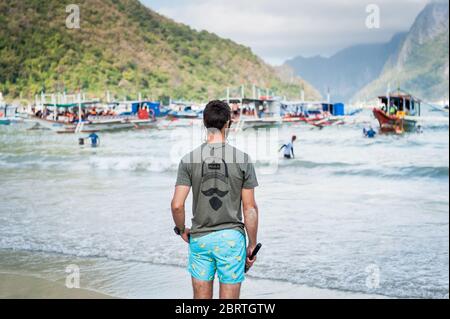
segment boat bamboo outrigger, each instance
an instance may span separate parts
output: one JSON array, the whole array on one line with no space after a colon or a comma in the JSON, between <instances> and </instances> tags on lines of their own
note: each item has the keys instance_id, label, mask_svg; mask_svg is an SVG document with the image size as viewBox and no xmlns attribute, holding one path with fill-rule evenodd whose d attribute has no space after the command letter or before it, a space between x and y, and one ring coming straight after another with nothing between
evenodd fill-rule
<instances>
[{"instance_id":1,"label":"boat bamboo outrigger","mask_svg":"<svg viewBox=\"0 0 450 319\"><path fill-rule=\"evenodd\" d=\"M391 94L389 93L385 96L380 96L379 98L381 106L373 109L373 114L379 123L381 132L386 133L391 133L402 134L406 132L411 132L415 130L418 118L421 116L421 101L410 94L402 91L400 89L395 93Z\"/></svg>"},{"instance_id":2,"label":"boat bamboo outrigger","mask_svg":"<svg viewBox=\"0 0 450 319\"><path fill-rule=\"evenodd\" d=\"M118 113L117 105L113 103L106 105L102 104L97 100L93 100L89 101L82 98L80 93L71 102L67 102L67 97L64 98L63 103L57 103L57 97L51 94L51 103L46 103L46 97L43 93L40 100L36 98L37 102L30 119L45 128L60 133L86 133L106 131L111 131L155 127L156 120L154 114L151 109L149 110L147 104L138 102L137 107L129 112L124 112Z\"/></svg>"},{"instance_id":3,"label":"boat bamboo outrigger","mask_svg":"<svg viewBox=\"0 0 450 319\"><path fill-rule=\"evenodd\" d=\"M301 101L297 102L293 101L289 102L282 102L282 115L283 123L304 123L318 127L337 125L343 124L342 117L345 115L344 110L344 104L340 103L333 103L321 101Z\"/></svg>"}]
</instances>

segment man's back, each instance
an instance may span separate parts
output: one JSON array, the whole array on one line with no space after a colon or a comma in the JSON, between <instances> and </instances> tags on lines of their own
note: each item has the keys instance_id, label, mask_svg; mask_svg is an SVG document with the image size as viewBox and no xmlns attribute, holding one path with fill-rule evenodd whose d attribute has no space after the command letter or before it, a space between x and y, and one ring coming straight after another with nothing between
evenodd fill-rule
<instances>
[{"instance_id":1,"label":"man's back","mask_svg":"<svg viewBox=\"0 0 450 319\"><path fill-rule=\"evenodd\" d=\"M216 231L227 229L235 229L245 234L244 225L242 221L241 196L242 189L253 189L258 185L254 167L248 155L227 144L217 143L219 144L204 144L185 156L180 164L177 181L177 186L191 186L193 193L193 216L191 233L193 237L201 236Z\"/></svg>"}]
</instances>

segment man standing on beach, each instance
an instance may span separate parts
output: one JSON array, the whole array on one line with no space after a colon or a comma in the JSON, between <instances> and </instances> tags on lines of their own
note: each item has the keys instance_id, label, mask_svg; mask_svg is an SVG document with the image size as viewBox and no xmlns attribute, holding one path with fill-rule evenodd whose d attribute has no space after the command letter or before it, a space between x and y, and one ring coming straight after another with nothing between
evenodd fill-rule
<instances>
[{"instance_id":1,"label":"man standing on beach","mask_svg":"<svg viewBox=\"0 0 450 319\"><path fill-rule=\"evenodd\" d=\"M231 125L231 109L227 103L220 101L212 101L206 107L204 113L204 124L208 131L207 142L184 157L179 166L175 192L171 205L173 218L176 225L175 231L189 246L189 271L191 275L194 294L194 299L213 299L213 284L217 272L220 284L220 299L239 299L240 295L241 285L244 280L245 267L252 267L257 258L250 260L247 256L251 255L257 244L258 218L258 210L255 199L254 190L258 185L254 167L250 160L248 155L227 144L226 139L227 131ZM192 229L185 228L185 202L192 187L193 193L193 210ZM246 245L246 232L248 236L248 245Z\"/></svg>"}]
</instances>

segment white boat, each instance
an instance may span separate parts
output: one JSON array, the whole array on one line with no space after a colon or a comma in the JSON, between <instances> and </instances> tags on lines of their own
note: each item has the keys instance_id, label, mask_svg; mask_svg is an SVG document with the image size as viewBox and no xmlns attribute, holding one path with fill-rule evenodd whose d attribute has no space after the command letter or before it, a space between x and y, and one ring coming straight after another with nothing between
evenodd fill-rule
<instances>
[{"instance_id":1,"label":"white boat","mask_svg":"<svg viewBox=\"0 0 450 319\"><path fill-rule=\"evenodd\" d=\"M243 131L248 129L271 128L280 126L282 123L282 119L280 115L280 110L281 104L277 101L273 99L256 99L239 98L235 99L228 99L227 101L232 109L233 119L233 123L231 129L235 131Z\"/></svg>"},{"instance_id":2,"label":"white boat","mask_svg":"<svg viewBox=\"0 0 450 319\"><path fill-rule=\"evenodd\" d=\"M51 130L57 133L86 133L97 132L114 131L132 129L139 129L156 127L156 120L141 120L136 117L122 117L120 116L103 119L86 120L79 123L71 123L41 118L39 117L33 116L29 119L35 122L44 128Z\"/></svg>"},{"instance_id":3,"label":"white boat","mask_svg":"<svg viewBox=\"0 0 450 319\"><path fill-rule=\"evenodd\" d=\"M41 103L37 103L32 115L28 118L43 128L59 133L83 133L100 132L133 129L153 128L156 127L156 119L148 113L144 116L140 113L129 113L122 115L116 115L116 110L112 110L109 105L104 105L95 100L89 101L81 101L80 95L77 102L57 104L54 95L51 103L45 103L45 96L41 95Z\"/></svg>"},{"instance_id":4,"label":"white boat","mask_svg":"<svg viewBox=\"0 0 450 319\"><path fill-rule=\"evenodd\" d=\"M16 116L17 107L9 105L0 101L0 125L8 125L22 121L22 119Z\"/></svg>"}]
</instances>

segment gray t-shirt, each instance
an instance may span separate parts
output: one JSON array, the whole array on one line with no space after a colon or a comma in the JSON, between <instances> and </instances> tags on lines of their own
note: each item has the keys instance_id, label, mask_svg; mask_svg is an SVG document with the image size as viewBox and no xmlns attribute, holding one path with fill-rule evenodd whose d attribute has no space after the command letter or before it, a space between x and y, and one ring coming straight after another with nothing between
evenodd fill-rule
<instances>
[{"instance_id":1,"label":"gray t-shirt","mask_svg":"<svg viewBox=\"0 0 450 319\"><path fill-rule=\"evenodd\" d=\"M241 205L241 189L252 189L258 186L254 165L247 154L227 144L204 144L182 158L179 166L176 186L192 186L193 196L193 214L191 234L194 237L202 236L216 231L228 229L235 229L245 234Z\"/></svg>"}]
</instances>

